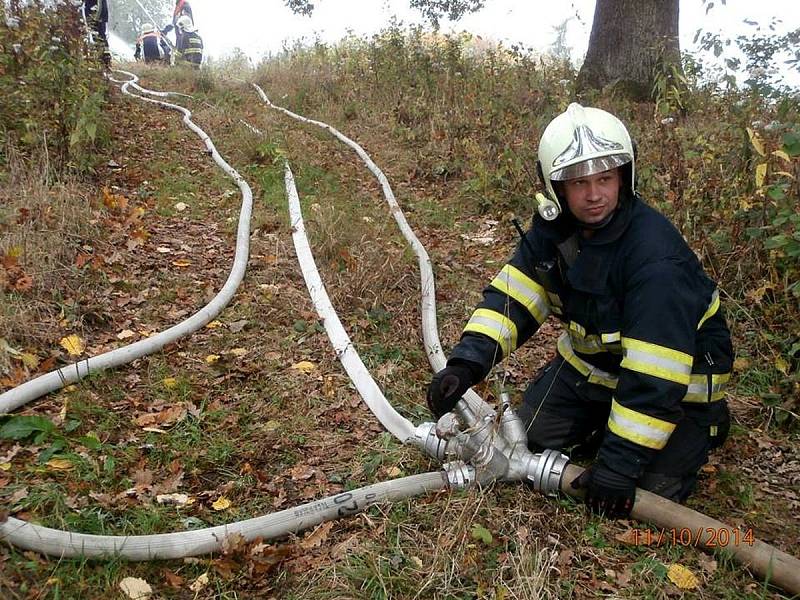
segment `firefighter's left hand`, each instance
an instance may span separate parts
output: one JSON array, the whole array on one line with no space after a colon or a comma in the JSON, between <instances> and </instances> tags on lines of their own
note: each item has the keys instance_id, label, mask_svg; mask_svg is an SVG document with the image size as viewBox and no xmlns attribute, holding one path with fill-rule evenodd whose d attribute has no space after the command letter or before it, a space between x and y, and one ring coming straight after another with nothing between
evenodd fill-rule
<instances>
[{"instance_id":1,"label":"firefighter's left hand","mask_svg":"<svg viewBox=\"0 0 800 600\"><path fill-rule=\"evenodd\" d=\"M584 500L588 507L595 513L604 515L611 518L629 518L635 499L636 483L634 479L616 472L601 463L596 463L586 470L570 484L573 489L586 489Z\"/></svg>"}]
</instances>

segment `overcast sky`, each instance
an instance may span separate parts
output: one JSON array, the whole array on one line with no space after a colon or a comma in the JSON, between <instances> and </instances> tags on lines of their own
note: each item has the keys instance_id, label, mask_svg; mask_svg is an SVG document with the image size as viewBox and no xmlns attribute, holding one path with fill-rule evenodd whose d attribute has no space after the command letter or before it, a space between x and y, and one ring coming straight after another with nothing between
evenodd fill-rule
<instances>
[{"instance_id":1,"label":"overcast sky","mask_svg":"<svg viewBox=\"0 0 800 600\"><path fill-rule=\"evenodd\" d=\"M386 26L393 16L407 24L423 22L418 13L408 7L408 0L314 0L316 9L312 17L293 15L280 0L191 0L196 24L205 44L206 54L217 59L240 47L255 61L268 52L279 52L284 44L300 38L310 42L316 37L329 42L336 41L351 31L357 34L371 34ZM442 30L466 30L482 36L544 50L555 40L554 27L571 18L568 28L568 44L573 50L573 58L578 59L585 54L595 6L595 0L487 0L484 9L453 24L443 22ZM781 19L780 33L800 24L800 2L796 0L728 0L725 6L718 0L707 16L702 0L680 0L681 47L691 51L695 33L699 27L711 32L720 32L725 37L751 32L754 28L743 23L746 18L766 26L773 17ZM794 76L791 83L798 86L800 76Z\"/></svg>"}]
</instances>

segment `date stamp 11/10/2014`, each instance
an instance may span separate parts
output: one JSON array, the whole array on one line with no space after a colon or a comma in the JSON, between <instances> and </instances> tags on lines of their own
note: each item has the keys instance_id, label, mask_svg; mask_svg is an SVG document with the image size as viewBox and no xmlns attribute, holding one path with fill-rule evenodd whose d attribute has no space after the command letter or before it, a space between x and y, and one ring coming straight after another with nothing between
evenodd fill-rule
<instances>
[{"instance_id":1,"label":"date stamp 11/10/2014","mask_svg":"<svg viewBox=\"0 0 800 600\"><path fill-rule=\"evenodd\" d=\"M669 544L683 546L714 548L723 548L732 546L745 545L752 546L755 540L752 528L742 529L719 527L703 527L699 528L670 528L648 529L633 529L629 534L634 545L656 545Z\"/></svg>"}]
</instances>

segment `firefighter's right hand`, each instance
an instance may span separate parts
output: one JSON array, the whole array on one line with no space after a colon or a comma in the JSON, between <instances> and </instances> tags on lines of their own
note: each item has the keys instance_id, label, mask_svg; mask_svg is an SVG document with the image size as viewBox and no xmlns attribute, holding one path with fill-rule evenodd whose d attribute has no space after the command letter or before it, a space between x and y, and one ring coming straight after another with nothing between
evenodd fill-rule
<instances>
[{"instance_id":1,"label":"firefighter's right hand","mask_svg":"<svg viewBox=\"0 0 800 600\"><path fill-rule=\"evenodd\" d=\"M427 403L431 412L438 418L451 411L462 396L475 382L473 369L463 363L455 363L446 367L434 375L427 391Z\"/></svg>"}]
</instances>

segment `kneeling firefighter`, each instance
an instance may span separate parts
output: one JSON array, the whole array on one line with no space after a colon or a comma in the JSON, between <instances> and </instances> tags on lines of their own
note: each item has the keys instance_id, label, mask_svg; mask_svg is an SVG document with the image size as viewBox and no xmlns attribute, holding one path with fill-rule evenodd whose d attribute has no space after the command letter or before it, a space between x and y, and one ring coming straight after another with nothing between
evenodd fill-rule
<instances>
[{"instance_id":1,"label":"kneeling firefighter","mask_svg":"<svg viewBox=\"0 0 800 600\"><path fill-rule=\"evenodd\" d=\"M488 286L443 369L433 377L428 390L428 406L437 417L451 410L468 388L485 378L493 366L529 339L552 313L564 324L555 358L529 383L519 413L526 425L530 450L578 448L596 453L595 461L571 486L586 489L586 502L592 510L614 517L629 516L638 486L680 503L689 496L710 450L724 443L730 423L724 392L733 364L733 350L717 289L679 232L664 216L645 203L635 190L636 155L629 133L621 121L607 111L572 104L549 124L540 139L538 170L547 195L537 194L538 214L510 260Z\"/></svg>"}]
</instances>

